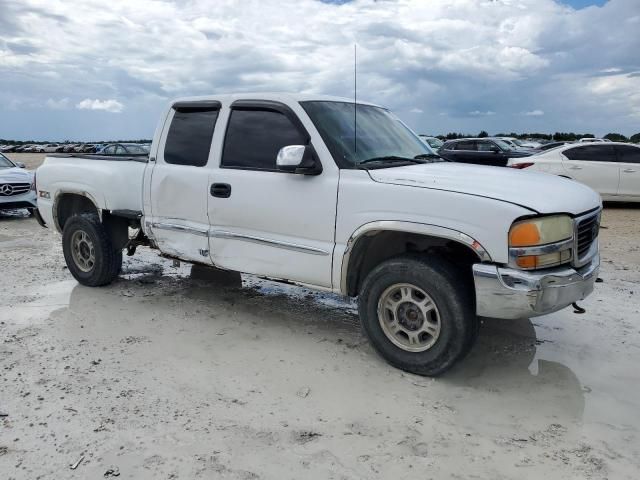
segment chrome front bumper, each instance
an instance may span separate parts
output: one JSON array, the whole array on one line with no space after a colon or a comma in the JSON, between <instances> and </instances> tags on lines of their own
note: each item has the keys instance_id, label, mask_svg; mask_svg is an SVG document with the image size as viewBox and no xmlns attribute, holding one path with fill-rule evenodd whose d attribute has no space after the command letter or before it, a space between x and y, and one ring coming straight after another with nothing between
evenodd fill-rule
<instances>
[{"instance_id":1,"label":"chrome front bumper","mask_svg":"<svg viewBox=\"0 0 640 480\"><path fill-rule=\"evenodd\" d=\"M473 270L476 294L477 316L508 319L527 318L552 313L586 297L592 292L599 272L600 258L597 254L589 263L577 269L569 267L562 267L540 271L525 271L488 264L474 264Z\"/></svg>"}]
</instances>

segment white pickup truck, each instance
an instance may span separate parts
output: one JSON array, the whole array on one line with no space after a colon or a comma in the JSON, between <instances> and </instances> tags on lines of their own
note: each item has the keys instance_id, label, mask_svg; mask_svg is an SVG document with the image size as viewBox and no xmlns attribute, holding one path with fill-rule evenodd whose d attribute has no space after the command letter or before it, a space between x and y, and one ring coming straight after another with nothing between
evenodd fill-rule
<instances>
[{"instance_id":1,"label":"white pickup truck","mask_svg":"<svg viewBox=\"0 0 640 480\"><path fill-rule=\"evenodd\" d=\"M37 171L38 221L61 232L65 258L71 274L83 285L98 286L112 282L121 268L123 249L132 255L139 244L158 249L163 256L294 283L358 298L361 323L373 346L391 364L420 375L437 375L447 370L470 350L477 336L480 316L513 319L552 313L590 295L599 270L598 232L602 200L592 189L568 179L541 173L447 162L438 157L410 129L384 107L330 97L262 93L180 99L169 105L158 125L148 157L52 154Z\"/></svg>"}]
</instances>

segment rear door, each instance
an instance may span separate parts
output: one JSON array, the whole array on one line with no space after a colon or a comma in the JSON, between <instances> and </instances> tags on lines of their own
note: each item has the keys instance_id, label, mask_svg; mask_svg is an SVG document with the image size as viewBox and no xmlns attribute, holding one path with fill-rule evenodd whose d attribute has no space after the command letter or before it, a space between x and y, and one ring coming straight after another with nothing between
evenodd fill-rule
<instances>
[{"instance_id":1,"label":"rear door","mask_svg":"<svg viewBox=\"0 0 640 480\"><path fill-rule=\"evenodd\" d=\"M478 163L477 149L476 142L472 140L462 140L454 144L455 151L454 156L456 162L469 163Z\"/></svg>"},{"instance_id":2,"label":"rear door","mask_svg":"<svg viewBox=\"0 0 640 480\"><path fill-rule=\"evenodd\" d=\"M276 156L283 146L313 144L320 155L325 151L322 141L301 107L297 113L288 106L279 102L242 100L231 104L219 168L212 170L209 179L208 209L211 222L210 241L213 263L222 268L330 288L339 174L336 164L326 156L320 157L324 170L318 175L305 175L281 172L276 167Z\"/></svg>"},{"instance_id":3,"label":"rear door","mask_svg":"<svg viewBox=\"0 0 640 480\"><path fill-rule=\"evenodd\" d=\"M614 147L617 153L618 157L620 176L618 195L626 197L634 200L640 198L640 147L628 145L615 145Z\"/></svg>"},{"instance_id":4,"label":"rear door","mask_svg":"<svg viewBox=\"0 0 640 480\"><path fill-rule=\"evenodd\" d=\"M175 104L169 113L166 123L161 135L150 181L151 229L153 237L163 253L176 258L203 263L210 263L208 235L209 223L207 210L208 180L207 168L214 130L220 109L220 102L181 102Z\"/></svg>"},{"instance_id":5,"label":"rear door","mask_svg":"<svg viewBox=\"0 0 640 480\"><path fill-rule=\"evenodd\" d=\"M611 197L617 195L620 175L615 151L612 145L594 143L575 147L562 151L564 169L568 176L591 187L604 197Z\"/></svg>"}]
</instances>

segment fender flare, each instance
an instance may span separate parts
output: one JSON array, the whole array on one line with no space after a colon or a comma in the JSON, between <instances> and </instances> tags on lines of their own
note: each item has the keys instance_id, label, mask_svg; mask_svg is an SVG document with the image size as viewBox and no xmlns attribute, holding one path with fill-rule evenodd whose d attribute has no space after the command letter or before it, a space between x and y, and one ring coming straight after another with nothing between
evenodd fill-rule
<instances>
[{"instance_id":1,"label":"fender flare","mask_svg":"<svg viewBox=\"0 0 640 480\"><path fill-rule=\"evenodd\" d=\"M451 240L465 245L477 255L480 262L492 262L491 258L488 252L482 245L482 244L469 235L451 228L443 227L437 225L427 224L405 221L374 221L365 224L356 229L352 234L347 242L341 263L340 290L344 294L348 291L347 282L350 258L355 246L359 240L375 232L382 231L394 231L429 236Z\"/></svg>"},{"instance_id":2,"label":"fender flare","mask_svg":"<svg viewBox=\"0 0 640 480\"><path fill-rule=\"evenodd\" d=\"M58 204L62 196L69 194L74 195L78 195L86 198L92 203L96 210L100 221L102 221L102 209L98 206L98 202L96 200L91 194L86 191L82 190L67 189L63 189L56 192L54 200L52 206L52 214L54 222L55 227L58 232L62 233L62 229L58 221Z\"/></svg>"}]
</instances>

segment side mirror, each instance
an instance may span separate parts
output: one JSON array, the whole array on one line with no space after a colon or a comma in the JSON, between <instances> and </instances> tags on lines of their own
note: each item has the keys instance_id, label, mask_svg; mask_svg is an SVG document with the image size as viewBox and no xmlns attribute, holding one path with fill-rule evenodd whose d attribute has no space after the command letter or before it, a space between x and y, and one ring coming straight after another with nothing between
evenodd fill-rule
<instances>
[{"instance_id":1,"label":"side mirror","mask_svg":"<svg viewBox=\"0 0 640 480\"><path fill-rule=\"evenodd\" d=\"M276 163L278 170L290 173L309 175L319 175L322 171L322 167L312 146L310 145L290 145L280 149L277 156Z\"/></svg>"},{"instance_id":2,"label":"side mirror","mask_svg":"<svg viewBox=\"0 0 640 480\"><path fill-rule=\"evenodd\" d=\"M24 163L20 162L14 162L17 167L22 168L26 168L26 165Z\"/></svg>"}]
</instances>

